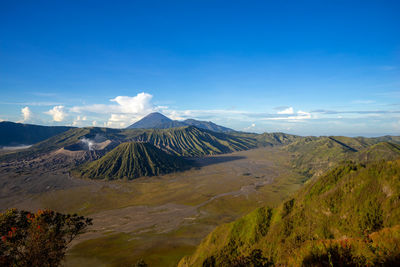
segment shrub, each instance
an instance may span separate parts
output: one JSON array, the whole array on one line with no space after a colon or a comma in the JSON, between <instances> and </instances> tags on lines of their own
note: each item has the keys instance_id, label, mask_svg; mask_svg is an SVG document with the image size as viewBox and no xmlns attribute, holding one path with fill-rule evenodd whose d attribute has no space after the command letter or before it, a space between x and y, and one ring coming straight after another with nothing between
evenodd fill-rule
<instances>
[{"instance_id":1,"label":"shrub","mask_svg":"<svg viewBox=\"0 0 400 267\"><path fill-rule=\"evenodd\" d=\"M75 237L83 232L91 223L91 219L76 215L67 215L49 210L40 210L36 213L14 209L10 209L5 212L0 214L0 266L58 266L64 258L67 246Z\"/></svg>"}]
</instances>

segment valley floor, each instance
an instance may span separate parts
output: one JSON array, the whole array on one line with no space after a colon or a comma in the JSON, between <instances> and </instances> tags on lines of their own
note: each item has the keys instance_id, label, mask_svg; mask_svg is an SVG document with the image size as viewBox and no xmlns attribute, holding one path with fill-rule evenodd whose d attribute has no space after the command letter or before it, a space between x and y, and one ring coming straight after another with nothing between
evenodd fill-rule
<instances>
[{"instance_id":1,"label":"valley floor","mask_svg":"<svg viewBox=\"0 0 400 267\"><path fill-rule=\"evenodd\" d=\"M232 221L256 208L264 205L275 206L301 186L301 181L305 178L291 170L289 153L276 148L261 148L251 150L196 159L198 167L184 172L149 178L145 177L129 182L122 181L108 182L77 179L69 176L66 170L44 172L45 168L29 168L29 174L20 166L0 166L0 210L15 207L31 210L42 208L49 208L62 212L77 213L91 217L94 223L89 232L81 236L72 243L64 266L123 266L132 265L141 258L151 266L175 266L182 257L192 253L201 240L219 224Z\"/></svg>"}]
</instances>

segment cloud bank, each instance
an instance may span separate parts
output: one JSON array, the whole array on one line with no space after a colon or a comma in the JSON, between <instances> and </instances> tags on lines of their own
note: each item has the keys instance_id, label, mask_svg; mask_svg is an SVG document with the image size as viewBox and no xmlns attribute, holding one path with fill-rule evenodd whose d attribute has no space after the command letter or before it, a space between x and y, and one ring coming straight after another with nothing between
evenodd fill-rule
<instances>
[{"instance_id":1,"label":"cloud bank","mask_svg":"<svg viewBox=\"0 0 400 267\"><path fill-rule=\"evenodd\" d=\"M377 102L370 100L355 100L348 103L352 104L345 110L345 105L338 109L327 107L320 109L308 110L294 106L264 107L265 112L258 112L246 110L230 109L190 109L180 110L166 106L158 105L153 102L153 95L145 92L141 92L133 96L116 96L108 100L108 103L83 105L68 107L57 105L43 113L51 116L52 121L79 127L88 126L95 126L117 128L124 128L139 120L150 113L155 112L160 112L172 119L179 120L190 118L209 121L235 129L240 130L260 132L287 131L297 134L311 134L315 133L322 134L363 134L369 132L376 135L380 133L387 134L392 134L397 132L399 128L400 112L395 105L389 106L379 106ZM33 121L33 114L29 106L25 106L21 111L24 121ZM370 127L379 123L380 127ZM380 131L372 133L376 129ZM367 109L363 110L364 105Z\"/></svg>"},{"instance_id":2,"label":"cloud bank","mask_svg":"<svg viewBox=\"0 0 400 267\"><path fill-rule=\"evenodd\" d=\"M52 116L53 121L57 122L61 122L65 119L67 115L64 109L64 106L60 105L61 106L54 106L53 109L51 109L48 111L44 113Z\"/></svg>"},{"instance_id":3,"label":"cloud bank","mask_svg":"<svg viewBox=\"0 0 400 267\"><path fill-rule=\"evenodd\" d=\"M117 104L104 105L106 104L97 104L82 106L75 106L70 108L70 112L77 113L81 113L104 114L109 116L108 120L104 124L104 126L111 127L117 127L115 128L125 127L140 119L148 114L152 112L161 111L163 107L154 105L152 102L153 95L143 92L138 94L135 96L117 96L109 101Z\"/></svg>"}]
</instances>

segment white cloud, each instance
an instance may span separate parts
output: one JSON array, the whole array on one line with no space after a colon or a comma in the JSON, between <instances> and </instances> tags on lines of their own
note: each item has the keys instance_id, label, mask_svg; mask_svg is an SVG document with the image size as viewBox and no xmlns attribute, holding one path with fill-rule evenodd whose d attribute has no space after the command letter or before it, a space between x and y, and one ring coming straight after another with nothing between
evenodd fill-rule
<instances>
[{"instance_id":1,"label":"white cloud","mask_svg":"<svg viewBox=\"0 0 400 267\"><path fill-rule=\"evenodd\" d=\"M262 120L279 120L294 121L298 121L312 118L311 113L299 110L295 114L293 110L293 114L285 114L279 113L277 114L281 116L275 116L262 118L260 119ZM288 115L286 116L282 116L283 115Z\"/></svg>"},{"instance_id":2,"label":"white cloud","mask_svg":"<svg viewBox=\"0 0 400 267\"><path fill-rule=\"evenodd\" d=\"M122 114L111 114L111 116L108 120L106 124L107 127L118 128L128 127L132 120L129 116L130 115Z\"/></svg>"},{"instance_id":3,"label":"white cloud","mask_svg":"<svg viewBox=\"0 0 400 267\"><path fill-rule=\"evenodd\" d=\"M140 119L150 113L162 110L168 108L161 106L157 106L152 103L153 95L143 92L132 97L130 96L118 96L109 100L117 104L111 105L98 104L83 106L76 106L71 108L70 111L77 113L88 112L100 114L110 114L108 121L104 124L108 127L125 127Z\"/></svg>"},{"instance_id":4,"label":"white cloud","mask_svg":"<svg viewBox=\"0 0 400 267\"><path fill-rule=\"evenodd\" d=\"M294 114L294 110L293 107L289 107L287 108L277 112L277 114Z\"/></svg>"},{"instance_id":5,"label":"white cloud","mask_svg":"<svg viewBox=\"0 0 400 267\"><path fill-rule=\"evenodd\" d=\"M101 114L117 113L128 114L138 114L142 115L164 108L155 105L151 103L153 96L150 94L142 92L133 97L129 96L118 96L113 99L109 100L118 104L114 105L96 104L91 105L79 106L75 106L70 109L71 112L80 113L85 112L89 112Z\"/></svg>"},{"instance_id":6,"label":"white cloud","mask_svg":"<svg viewBox=\"0 0 400 267\"><path fill-rule=\"evenodd\" d=\"M100 114L108 114L111 112L115 112L119 111L116 109L119 108L115 105L114 105L94 104L93 105L79 106L75 106L69 109L71 110L68 111L76 113L88 112Z\"/></svg>"},{"instance_id":7,"label":"white cloud","mask_svg":"<svg viewBox=\"0 0 400 267\"><path fill-rule=\"evenodd\" d=\"M23 108L22 107L21 112L23 116L23 122L29 121L32 117L32 113L29 107L27 106Z\"/></svg>"},{"instance_id":8,"label":"white cloud","mask_svg":"<svg viewBox=\"0 0 400 267\"><path fill-rule=\"evenodd\" d=\"M141 114L148 113L154 110L155 106L151 103L153 96L149 94L142 92L133 97L125 96L118 96L115 98L110 100L117 103L118 103L121 111L121 113L136 114Z\"/></svg>"},{"instance_id":9,"label":"white cloud","mask_svg":"<svg viewBox=\"0 0 400 267\"><path fill-rule=\"evenodd\" d=\"M78 115L74 120L72 123L72 126L84 126L85 122L87 119L87 117L86 116L82 116Z\"/></svg>"},{"instance_id":10,"label":"white cloud","mask_svg":"<svg viewBox=\"0 0 400 267\"><path fill-rule=\"evenodd\" d=\"M175 111L173 110L169 110L165 109L163 113L168 117L174 120L184 120L185 118L186 117L182 116L182 112Z\"/></svg>"},{"instance_id":11,"label":"white cloud","mask_svg":"<svg viewBox=\"0 0 400 267\"><path fill-rule=\"evenodd\" d=\"M311 119L311 113L300 111L295 112L294 107L283 106L275 108L278 112L274 113L261 113L239 110L225 109L203 110L174 110L164 106L152 104L153 95L143 92L133 96L118 96L109 100L115 104L96 104L80 106L76 106L69 109L72 112L79 113L81 121L84 114L88 112L90 117L90 113L99 114L100 116L96 116L91 119L96 119L96 123L99 123L107 127L119 128L126 127L139 120L150 113L155 112L160 112L164 114L168 117L175 120L183 120L189 118L214 121L223 118L224 122L230 121L232 123L242 123L250 119L255 121L278 120L295 121ZM255 125L250 127L255 128Z\"/></svg>"},{"instance_id":12,"label":"white cloud","mask_svg":"<svg viewBox=\"0 0 400 267\"><path fill-rule=\"evenodd\" d=\"M53 121L60 122L64 120L67 115L65 111L64 110L64 106L60 106L62 105L58 106L54 106L53 109L52 109L44 113L50 115L51 115L53 119Z\"/></svg>"}]
</instances>

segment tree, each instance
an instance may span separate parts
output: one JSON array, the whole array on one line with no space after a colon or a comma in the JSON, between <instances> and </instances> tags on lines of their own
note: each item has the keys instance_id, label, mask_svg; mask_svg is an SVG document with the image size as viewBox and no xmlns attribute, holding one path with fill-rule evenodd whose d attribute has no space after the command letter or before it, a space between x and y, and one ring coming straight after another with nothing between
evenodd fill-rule
<instances>
[{"instance_id":1,"label":"tree","mask_svg":"<svg viewBox=\"0 0 400 267\"><path fill-rule=\"evenodd\" d=\"M84 232L88 226L92 224L92 219L74 214L63 214L49 210L40 210L36 213L14 209L10 209L5 212L0 214L0 266L58 266L64 258L67 246L76 236Z\"/></svg>"}]
</instances>

